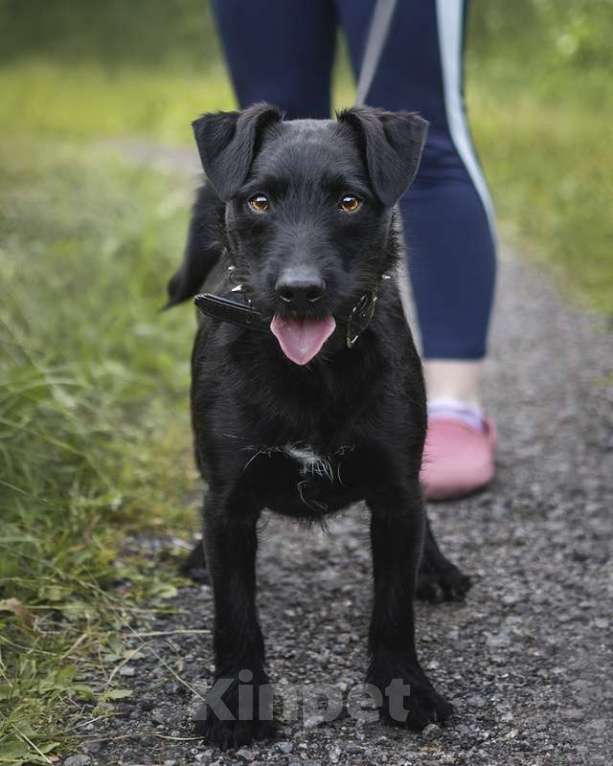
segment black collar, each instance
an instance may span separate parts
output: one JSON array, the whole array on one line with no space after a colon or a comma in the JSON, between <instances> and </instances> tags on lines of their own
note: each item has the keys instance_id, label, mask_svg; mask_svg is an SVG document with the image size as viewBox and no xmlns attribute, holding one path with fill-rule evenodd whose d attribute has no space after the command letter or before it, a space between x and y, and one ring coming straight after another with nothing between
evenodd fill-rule
<instances>
[{"instance_id":1,"label":"black collar","mask_svg":"<svg viewBox=\"0 0 613 766\"><path fill-rule=\"evenodd\" d=\"M196 295L193 302L203 314L215 319L258 331L269 331L269 327L262 314L254 308L248 295L244 292L241 284L234 286L230 292L231 297L207 293ZM345 344L347 348L352 348L371 321L374 315L378 298L379 284L377 287L362 294L349 313L346 319ZM385 274L380 279L389 279L391 275Z\"/></svg>"}]
</instances>

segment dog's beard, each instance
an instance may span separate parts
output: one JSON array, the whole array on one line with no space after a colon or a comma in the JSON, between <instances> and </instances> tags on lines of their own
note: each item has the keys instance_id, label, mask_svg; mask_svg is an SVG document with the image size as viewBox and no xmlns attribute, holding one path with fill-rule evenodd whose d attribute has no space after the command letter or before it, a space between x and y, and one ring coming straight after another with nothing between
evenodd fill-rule
<instances>
[{"instance_id":1,"label":"dog's beard","mask_svg":"<svg viewBox=\"0 0 613 766\"><path fill-rule=\"evenodd\" d=\"M297 365L304 365L311 361L319 352L325 343L335 330L336 324L334 317L330 315L322 319L304 318L297 319L285 317L275 314L270 325L271 332L275 335L285 356Z\"/></svg>"}]
</instances>

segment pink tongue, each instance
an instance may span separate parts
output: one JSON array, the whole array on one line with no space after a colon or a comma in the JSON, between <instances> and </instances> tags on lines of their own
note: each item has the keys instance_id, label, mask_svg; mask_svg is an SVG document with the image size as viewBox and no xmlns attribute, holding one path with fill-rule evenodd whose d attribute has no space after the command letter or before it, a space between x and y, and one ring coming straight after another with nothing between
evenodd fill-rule
<instances>
[{"instance_id":1,"label":"pink tongue","mask_svg":"<svg viewBox=\"0 0 613 766\"><path fill-rule=\"evenodd\" d=\"M277 339L284 354L293 362L299 365L305 365L317 355L326 341L334 331L336 326L335 319L331 315L323 319L291 319L275 315L272 320L270 328Z\"/></svg>"}]
</instances>

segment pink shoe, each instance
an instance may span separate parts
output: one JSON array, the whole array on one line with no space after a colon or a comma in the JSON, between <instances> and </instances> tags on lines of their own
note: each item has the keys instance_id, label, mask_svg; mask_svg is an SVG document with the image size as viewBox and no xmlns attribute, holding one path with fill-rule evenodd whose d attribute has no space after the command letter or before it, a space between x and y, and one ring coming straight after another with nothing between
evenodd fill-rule
<instances>
[{"instance_id":1,"label":"pink shoe","mask_svg":"<svg viewBox=\"0 0 613 766\"><path fill-rule=\"evenodd\" d=\"M453 417L431 416L428 422L428 429L420 478L427 499L440 500L458 498L480 490L490 483L494 475L494 460L496 441L495 427L491 420L485 418L481 429Z\"/></svg>"}]
</instances>

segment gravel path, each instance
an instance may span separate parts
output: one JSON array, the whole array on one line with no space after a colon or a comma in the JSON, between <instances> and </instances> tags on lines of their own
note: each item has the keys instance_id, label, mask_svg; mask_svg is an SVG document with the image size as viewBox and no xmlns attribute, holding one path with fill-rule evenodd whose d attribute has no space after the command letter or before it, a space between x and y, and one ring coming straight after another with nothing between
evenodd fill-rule
<instances>
[{"instance_id":1,"label":"gravel path","mask_svg":"<svg viewBox=\"0 0 613 766\"><path fill-rule=\"evenodd\" d=\"M487 377L488 410L496 417L500 439L497 483L484 494L464 501L430 506L430 514L444 550L474 576L474 586L464 605L417 606L418 634L422 660L436 684L457 706L456 720L445 729L433 725L418 735L347 717L327 724L312 714L283 726L278 742L224 753L190 739L162 739L161 737L191 738L190 719L195 697L174 674L198 690L210 678L212 657L210 635L184 633L148 638L140 659L129 662L136 672L122 679L122 686L135 689L133 697L119 704L119 716L89 724L79 757L66 765L182 764L276 764L294 766L322 764L457 765L476 766L612 764L613 760L613 647L611 642L613 582L610 551L613 528L613 337L603 321L569 310L546 276L507 253L501 264L498 305ZM270 516L263 527L259 562L260 612L267 643L271 678L278 684L334 684L349 690L361 681L366 666L365 643L371 584L366 513L358 506L330 522L328 533L304 529ZM174 600L176 614L137 621L133 626L138 631L174 631L212 628L212 598L209 586L186 586Z\"/></svg>"}]
</instances>

